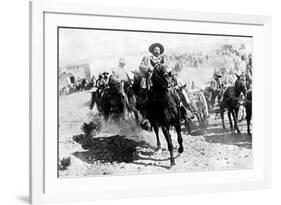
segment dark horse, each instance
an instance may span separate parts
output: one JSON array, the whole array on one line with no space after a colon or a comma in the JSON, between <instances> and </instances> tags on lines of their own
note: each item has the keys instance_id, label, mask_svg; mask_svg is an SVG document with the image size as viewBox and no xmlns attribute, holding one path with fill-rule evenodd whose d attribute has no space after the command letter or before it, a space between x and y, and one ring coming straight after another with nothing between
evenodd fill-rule
<instances>
[{"instance_id":1,"label":"dark horse","mask_svg":"<svg viewBox=\"0 0 281 205\"><path fill-rule=\"evenodd\" d=\"M240 96L242 92L245 97L247 92L246 84L245 80L243 76L238 76L237 74L237 80L235 81L235 85L227 88L226 89L223 94L222 99L220 103L220 113L222 121L222 125L225 130L224 118L224 114L225 108L228 112L228 116L231 130L233 130L233 126L231 118L231 114L232 115L234 122L234 132L236 129L237 133L240 133L240 131L237 124L237 117L240 104Z\"/></svg>"},{"instance_id":2,"label":"dark horse","mask_svg":"<svg viewBox=\"0 0 281 205\"><path fill-rule=\"evenodd\" d=\"M96 103L98 111L100 113L102 112L101 99L102 95L103 97L103 91L105 90L94 90L91 94L91 99L89 108L90 108L91 111Z\"/></svg>"},{"instance_id":3,"label":"dark horse","mask_svg":"<svg viewBox=\"0 0 281 205\"><path fill-rule=\"evenodd\" d=\"M245 104L244 104L246 109L246 113L247 127L247 132L250 136L251 135L250 126L252 115L252 90L250 90L252 89L248 90L246 95Z\"/></svg>"},{"instance_id":4,"label":"dark horse","mask_svg":"<svg viewBox=\"0 0 281 205\"><path fill-rule=\"evenodd\" d=\"M92 93L90 109L92 109L95 103L96 105L97 103L97 108L99 112L104 118L105 122L106 122L110 119L111 119L118 124L122 118L123 120L125 116L124 116L126 112L133 112L135 116L137 125L138 125L138 114L135 108L135 98L130 82L125 82L122 86L121 82L117 81L111 76L110 75L108 83L108 86L101 91L103 92L100 92L96 91ZM122 94L122 93L126 93L126 97Z\"/></svg>"},{"instance_id":5,"label":"dark horse","mask_svg":"<svg viewBox=\"0 0 281 205\"><path fill-rule=\"evenodd\" d=\"M156 135L157 143L157 148L161 150L161 144L159 138L159 127L161 127L167 143L170 154L170 164L171 166L175 165L175 160L173 154L173 146L170 132L169 131L171 125L174 126L177 133L179 146L178 152L181 153L184 151L182 143L181 126L180 122L181 116L180 104L175 92L177 92L170 87L170 81L171 79L167 73L167 67L161 64L159 64L154 68L151 79L152 83L152 87L148 94L147 100L145 108L144 117L149 120L153 128Z\"/></svg>"}]
</instances>

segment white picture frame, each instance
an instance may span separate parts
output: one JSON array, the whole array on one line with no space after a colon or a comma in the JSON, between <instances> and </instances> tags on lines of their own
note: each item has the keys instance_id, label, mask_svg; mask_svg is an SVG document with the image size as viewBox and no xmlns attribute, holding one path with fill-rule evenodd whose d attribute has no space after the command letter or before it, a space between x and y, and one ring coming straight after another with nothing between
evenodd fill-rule
<instances>
[{"instance_id":1,"label":"white picture frame","mask_svg":"<svg viewBox=\"0 0 281 205\"><path fill-rule=\"evenodd\" d=\"M54 202L70 202L92 200L171 195L214 192L233 191L267 188L271 188L271 17L263 16L194 12L179 10L147 9L108 7L87 4L60 3L37 1L32 1L30 5L30 126L30 201L33 205ZM45 126L46 120L46 104L51 101L45 93L48 85L46 78L46 56L49 52L45 42L48 31L46 16L50 14L55 15L70 15L78 17L96 18L97 17L135 20L180 22L185 23L204 23L212 25L239 25L258 28L259 49L259 70L256 76L260 90L257 94L257 98L262 99L255 109L260 111L261 115L256 117L262 132L254 132L253 139L258 136L256 141L259 145L255 151L256 156L255 160L260 162L251 170L234 170L222 175L223 170L206 173L182 173L159 175L114 176L109 178L98 177L91 179L64 179L52 178L53 182L49 180L50 167L48 162L49 150L58 145L51 145L47 133L49 129ZM58 191L54 188L72 186L78 188ZM188 175L192 175L193 182L180 179L188 179ZM168 182L164 184L163 180L167 178ZM98 183L99 189L94 188ZM155 183L144 183L154 181ZM172 182L177 180L177 184Z\"/></svg>"}]
</instances>

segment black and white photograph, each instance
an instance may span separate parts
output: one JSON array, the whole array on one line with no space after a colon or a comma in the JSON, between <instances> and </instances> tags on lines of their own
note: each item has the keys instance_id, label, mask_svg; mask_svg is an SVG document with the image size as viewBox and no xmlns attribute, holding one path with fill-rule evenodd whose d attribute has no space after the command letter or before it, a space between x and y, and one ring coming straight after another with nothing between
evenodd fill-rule
<instances>
[{"instance_id":1,"label":"black and white photograph","mask_svg":"<svg viewBox=\"0 0 281 205\"><path fill-rule=\"evenodd\" d=\"M252 135L252 94L253 36L232 35L135 30L124 30L95 28L65 27L58 27L58 61L57 65L58 131L58 177L89 177L109 175L150 174L155 174L200 171L220 171L249 169L253 168Z\"/></svg>"}]
</instances>

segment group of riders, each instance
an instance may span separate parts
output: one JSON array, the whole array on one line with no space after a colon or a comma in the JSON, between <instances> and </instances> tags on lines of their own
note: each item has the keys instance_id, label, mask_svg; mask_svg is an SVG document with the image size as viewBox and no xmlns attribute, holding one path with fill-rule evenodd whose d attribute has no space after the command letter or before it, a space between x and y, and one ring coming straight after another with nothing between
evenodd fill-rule
<instances>
[{"instance_id":1,"label":"group of riders","mask_svg":"<svg viewBox=\"0 0 281 205\"><path fill-rule=\"evenodd\" d=\"M135 104L137 108L146 103L148 99L148 92L153 89L152 76L153 70L158 68L161 64L165 66L165 73L164 75L168 82L168 89L174 93L175 98L185 116L188 112L190 114L193 109L188 95L186 89L184 89L186 85L180 78L177 71L173 70L169 70L169 64L163 54L164 52L164 46L159 43L154 43L149 47L149 51L151 55L143 57L139 66L139 69L131 72L134 74L134 79L131 79L125 69L126 61L124 57L120 58L119 63L117 67L113 69L111 75L107 72L100 73L96 81L95 86L96 87L95 94L91 97L101 98L106 92L109 89L117 86L120 93L123 99L121 102L123 103L123 116L126 117L129 111L128 106L132 100ZM140 125L144 127L148 120L143 120ZM95 100L93 98L90 107L91 110L94 105ZM129 86L131 89L132 93L128 92ZM133 93L138 93L137 96L132 94ZM135 98L138 98L138 104Z\"/></svg>"},{"instance_id":2,"label":"group of riders","mask_svg":"<svg viewBox=\"0 0 281 205\"><path fill-rule=\"evenodd\" d=\"M190 97L189 93L179 74L179 69L172 69L164 55L164 46L159 43L154 43L149 48L150 55L143 57L137 71L132 71L135 77L131 80L125 69L126 62L125 58L121 58L117 67L113 69L111 75L107 72L100 73L95 85L96 89L92 93L90 108L91 110L96 103L99 113L103 116L105 121L112 119L118 121L125 118L130 113L134 113L137 125L146 130L154 130L157 141L157 149L161 149L161 144L159 138L159 128L161 128L167 142L170 155L171 166L175 165L175 160L173 154L173 145L170 132L169 131L170 127L174 127L176 132L179 145L178 153L182 153L184 149L182 143L183 141L181 133L181 123L185 121L187 131L190 132L190 127L189 122L193 119L196 112L200 112L199 104L194 104ZM209 87L204 91L208 104L209 108L214 107L216 99L219 101L219 104L223 127L225 128L224 123L224 111L227 110L231 129L240 133L237 123L237 107L240 96L243 93L246 99L247 121L248 133L250 133L249 127L251 116L251 80L251 56L249 56L246 66L245 72L239 73L235 73L236 79L233 86L228 85L224 81L226 74L223 69L214 73L214 78ZM234 122L234 128L231 119L232 114ZM193 83L191 88L195 89L195 84ZM173 68L181 66L179 64Z\"/></svg>"},{"instance_id":3,"label":"group of riders","mask_svg":"<svg viewBox=\"0 0 281 205\"><path fill-rule=\"evenodd\" d=\"M226 88L231 86L234 85L236 79L239 77L243 78L245 80L246 86L248 90L251 89L252 85L252 56L251 54L247 55L245 54L239 55L241 54L237 51L233 49L229 49L228 52L221 54L224 56L226 56L231 59L231 62L229 66L223 66L219 69L215 70L213 78L210 83L210 86L208 86L205 91L207 97L208 95L209 108L213 108L215 103L215 99L218 98L219 100L223 93Z\"/></svg>"},{"instance_id":4,"label":"group of riders","mask_svg":"<svg viewBox=\"0 0 281 205\"><path fill-rule=\"evenodd\" d=\"M148 98L148 92L153 89L152 76L153 71L159 69L160 65L165 65L164 77L168 83L167 88L175 95L173 95L185 119L190 121L194 117L193 113L195 113L197 108L196 107L190 98L186 85L180 77L179 72L180 69L176 68L179 64L174 67L177 69L170 69L169 63L163 54L164 54L164 46L159 43L153 43L149 48L150 55L143 57L139 66L138 70L132 71L134 75L134 79L131 79L125 69L126 63L126 58L120 58L118 66L112 70L112 73L106 72L100 73L94 85L95 89L90 108L91 110L98 97L100 100L109 88L116 87L122 99L121 101L122 107L122 115L125 119L129 111L128 104L133 109L141 109L142 105L147 104ZM211 81L209 86L203 91L206 98L208 109L214 108L216 101L220 101L226 88L230 86L229 78L235 76L235 75L246 79L248 90L251 86L252 64L252 56L241 55L241 60L246 62L246 68L241 71L232 72L226 73L225 69L216 70ZM148 121L145 119L139 124L144 127ZM190 89L195 89L195 85L193 81ZM228 76L228 82L225 80Z\"/></svg>"}]
</instances>

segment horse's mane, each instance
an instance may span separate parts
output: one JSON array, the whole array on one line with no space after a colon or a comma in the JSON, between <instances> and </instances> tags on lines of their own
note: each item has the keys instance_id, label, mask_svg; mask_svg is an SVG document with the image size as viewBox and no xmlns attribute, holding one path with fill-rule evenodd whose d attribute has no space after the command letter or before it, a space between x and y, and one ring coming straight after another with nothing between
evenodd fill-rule
<instances>
[{"instance_id":1,"label":"horse's mane","mask_svg":"<svg viewBox=\"0 0 281 205\"><path fill-rule=\"evenodd\" d=\"M238 76L236 81L235 82L234 88L235 94L236 96L240 95L241 91L244 95L246 95L247 87L246 88L246 83L243 77L242 76Z\"/></svg>"},{"instance_id":2,"label":"horse's mane","mask_svg":"<svg viewBox=\"0 0 281 205\"><path fill-rule=\"evenodd\" d=\"M155 91L167 90L169 83L167 79L168 79L168 72L167 74L168 67L166 65L162 64L158 64L154 69L152 75L152 84Z\"/></svg>"}]
</instances>

